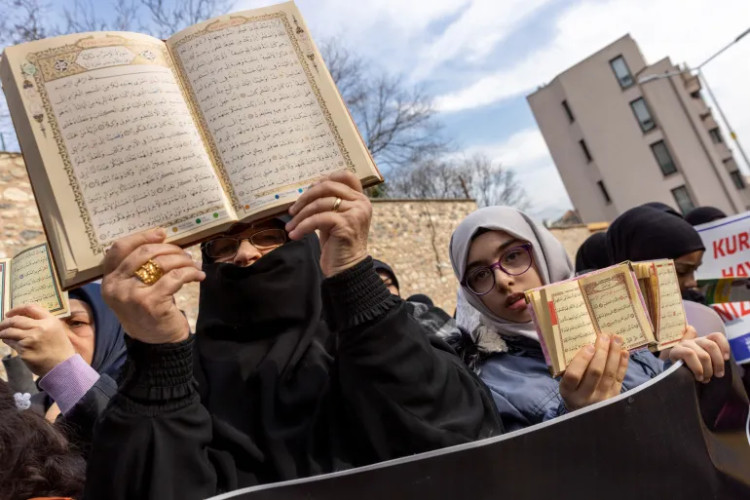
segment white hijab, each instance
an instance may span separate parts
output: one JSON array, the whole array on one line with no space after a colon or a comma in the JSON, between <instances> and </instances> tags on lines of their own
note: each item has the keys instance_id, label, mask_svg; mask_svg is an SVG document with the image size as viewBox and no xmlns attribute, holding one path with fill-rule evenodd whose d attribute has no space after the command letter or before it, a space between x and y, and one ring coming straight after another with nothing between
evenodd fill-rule
<instances>
[{"instance_id":1,"label":"white hijab","mask_svg":"<svg viewBox=\"0 0 750 500\"><path fill-rule=\"evenodd\" d=\"M450 255L454 273L459 282L463 281L469 251L473 236L481 228L492 230L501 230L520 240L531 243L533 259L544 285L568 279L574 275L574 269L562 244L545 228L532 221L528 216L514 208L497 206L479 209L462 221L452 234L450 245ZM483 302L466 287L462 286L459 295L459 302L464 299L481 314L481 322L499 333L510 336L519 335L539 341L533 322L521 323L512 322L501 318L493 313Z\"/></svg>"}]
</instances>

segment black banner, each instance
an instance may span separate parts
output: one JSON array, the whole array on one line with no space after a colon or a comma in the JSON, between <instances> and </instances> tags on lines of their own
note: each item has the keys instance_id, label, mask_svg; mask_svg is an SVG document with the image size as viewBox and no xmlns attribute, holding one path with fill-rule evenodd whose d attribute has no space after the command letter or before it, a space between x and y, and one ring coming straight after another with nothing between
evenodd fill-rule
<instances>
[{"instance_id":1,"label":"black banner","mask_svg":"<svg viewBox=\"0 0 750 500\"><path fill-rule=\"evenodd\" d=\"M473 500L576 499L659 499L750 499L750 450L748 422L748 400L735 365L731 363L725 376L706 385L696 384L690 372L680 364L643 386L606 402L534 427L503 436L362 468L300 480L250 488L213 498L245 500L367 500L466 499Z\"/></svg>"}]
</instances>

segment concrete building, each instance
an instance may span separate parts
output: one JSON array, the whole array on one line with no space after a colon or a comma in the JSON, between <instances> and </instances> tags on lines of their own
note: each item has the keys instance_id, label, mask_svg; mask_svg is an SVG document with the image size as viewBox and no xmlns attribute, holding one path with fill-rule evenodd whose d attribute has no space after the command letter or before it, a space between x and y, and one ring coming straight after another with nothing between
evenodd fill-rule
<instances>
[{"instance_id":1,"label":"concrete building","mask_svg":"<svg viewBox=\"0 0 750 500\"><path fill-rule=\"evenodd\" d=\"M701 85L698 78L687 73L646 81L646 76L681 70L668 57L648 66L634 39L626 35L557 76L552 81L527 97L533 113L569 195L583 222L610 221L629 208L646 202L659 201L686 212L695 206L713 205L732 215L750 209L750 190L714 117L701 96Z\"/></svg>"}]
</instances>

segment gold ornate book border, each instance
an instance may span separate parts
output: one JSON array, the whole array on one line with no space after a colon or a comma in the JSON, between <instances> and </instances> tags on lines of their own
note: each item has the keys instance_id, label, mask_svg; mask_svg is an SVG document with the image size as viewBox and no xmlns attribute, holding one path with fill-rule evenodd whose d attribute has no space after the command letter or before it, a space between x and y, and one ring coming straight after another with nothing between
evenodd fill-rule
<instances>
[{"instance_id":1,"label":"gold ornate book border","mask_svg":"<svg viewBox=\"0 0 750 500\"><path fill-rule=\"evenodd\" d=\"M46 90L46 83L58 79L90 71L76 62L78 57L83 50L102 47L122 46L132 52L134 56L128 63L111 65L106 67L134 65L156 65L174 70L166 46L155 43L151 44L108 34L101 38L90 36L82 38L75 43L28 54L21 68L24 79L23 85L27 99L31 100L30 105L33 110L38 107L34 100L35 96L29 78L33 78L36 84L36 92L40 101L40 112L33 111L32 117L39 125L41 130L46 137L43 119L47 119L65 169L89 242L90 249L95 255L103 253L110 241L99 242L77 177L72 164ZM178 219L165 222L163 226L175 226L182 221L200 216L207 212L223 210L221 206L203 208Z\"/></svg>"}]
</instances>

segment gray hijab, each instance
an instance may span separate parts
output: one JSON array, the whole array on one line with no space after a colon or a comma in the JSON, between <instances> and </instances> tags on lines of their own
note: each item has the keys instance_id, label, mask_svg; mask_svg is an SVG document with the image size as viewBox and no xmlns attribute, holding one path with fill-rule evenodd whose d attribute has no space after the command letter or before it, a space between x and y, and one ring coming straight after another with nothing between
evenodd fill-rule
<instances>
[{"instance_id":1,"label":"gray hijab","mask_svg":"<svg viewBox=\"0 0 750 500\"><path fill-rule=\"evenodd\" d=\"M452 235L450 245L451 262L456 276L460 283L463 279L472 238L478 229L501 230L520 240L531 243L533 258L543 283L548 284L571 278L574 274L574 269L562 244L545 228L535 223L525 214L513 208L499 206L482 208L474 212L461 222ZM517 323L503 319L491 312L478 297L462 285L462 293L458 297L464 299L481 314L482 323L501 334L510 336L519 335L539 341L533 322Z\"/></svg>"}]
</instances>

